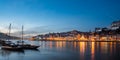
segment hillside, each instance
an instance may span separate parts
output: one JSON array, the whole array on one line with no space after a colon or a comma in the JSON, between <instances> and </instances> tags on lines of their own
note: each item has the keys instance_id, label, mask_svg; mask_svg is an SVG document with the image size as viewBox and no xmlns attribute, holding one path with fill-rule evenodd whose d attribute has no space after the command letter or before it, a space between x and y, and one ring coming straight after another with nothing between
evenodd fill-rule
<instances>
[{"instance_id":1,"label":"hillside","mask_svg":"<svg viewBox=\"0 0 120 60\"><path fill-rule=\"evenodd\" d=\"M12 36L8 36L8 35L0 32L0 39L21 39L18 37Z\"/></svg>"}]
</instances>

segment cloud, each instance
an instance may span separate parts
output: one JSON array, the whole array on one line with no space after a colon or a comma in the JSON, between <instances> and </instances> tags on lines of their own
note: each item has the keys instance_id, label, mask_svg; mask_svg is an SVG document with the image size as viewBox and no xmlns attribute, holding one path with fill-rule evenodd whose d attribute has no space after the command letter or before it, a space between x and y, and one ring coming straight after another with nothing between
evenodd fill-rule
<instances>
[{"instance_id":1,"label":"cloud","mask_svg":"<svg viewBox=\"0 0 120 60\"><path fill-rule=\"evenodd\" d=\"M52 25L49 25L45 26L39 26L30 28L26 30L24 30L24 37L28 37L29 35L29 37L34 36L41 34L45 34L51 32L60 32L69 31L77 28L79 27L74 27L73 29L73 26L66 26ZM20 30L11 34L11 35L16 36L21 36L21 30L20 32L21 28Z\"/></svg>"},{"instance_id":2,"label":"cloud","mask_svg":"<svg viewBox=\"0 0 120 60\"><path fill-rule=\"evenodd\" d=\"M7 33L8 33L9 29L9 27L4 25L0 27L0 32ZM11 29L11 33L12 33L16 32L20 30L21 29L15 26L12 26Z\"/></svg>"},{"instance_id":3,"label":"cloud","mask_svg":"<svg viewBox=\"0 0 120 60\"><path fill-rule=\"evenodd\" d=\"M54 31L48 27L50 26L38 26L40 27L36 27L30 28L24 31L24 36L27 36L25 37L30 36L35 36L39 34L43 34L48 33L52 31ZM22 31L18 31L13 33L10 35L17 36L21 36Z\"/></svg>"}]
</instances>

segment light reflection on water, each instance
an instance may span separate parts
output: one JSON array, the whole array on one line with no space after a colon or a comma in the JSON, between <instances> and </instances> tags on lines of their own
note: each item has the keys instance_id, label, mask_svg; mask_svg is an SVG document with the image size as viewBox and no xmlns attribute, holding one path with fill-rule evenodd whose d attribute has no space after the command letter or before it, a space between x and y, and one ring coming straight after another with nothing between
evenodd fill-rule
<instances>
[{"instance_id":1,"label":"light reflection on water","mask_svg":"<svg viewBox=\"0 0 120 60\"><path fill-rule=\"evenodd\" d=\"M28 43L39 45L41 45L40 49L39 47L38 50L25 50L24 52L20 52L10 51L0 50L0 60L2 59L3 60L41 60L39 59L44 60L120 60L120 43L118 42L72 42L58 41L54 42L56 41L29 41L31 42L25 41Z\"/></svg>"}]
</instances>

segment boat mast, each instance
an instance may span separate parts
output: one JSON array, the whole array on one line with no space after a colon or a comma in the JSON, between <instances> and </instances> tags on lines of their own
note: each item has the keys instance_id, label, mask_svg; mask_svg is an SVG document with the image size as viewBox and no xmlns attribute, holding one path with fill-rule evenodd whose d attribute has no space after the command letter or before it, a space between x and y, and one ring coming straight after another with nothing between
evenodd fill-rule
<instances>
[{"instance_id":1,"label":"boat mast","mask_svg":"<svg viewBox=\"0 0 120 60\"><path fill-rule=\"evenodd\" d=\"M11 28L11 24L10 22L9 29L9 34L8 34L9 36L8 41L10 37Z\"/></svg>"},{"instance_id":2,"label":"boat mast","mask_svg":"<svg viewBox=\"0 0 120 60\"><path fill-rule=\"evenodd\" d=\"M22 45L23 43L23 33L24 35L23 30L23 24L22 26L22 37L21 41L22 39Z\"/></svg>"}]
</instances>

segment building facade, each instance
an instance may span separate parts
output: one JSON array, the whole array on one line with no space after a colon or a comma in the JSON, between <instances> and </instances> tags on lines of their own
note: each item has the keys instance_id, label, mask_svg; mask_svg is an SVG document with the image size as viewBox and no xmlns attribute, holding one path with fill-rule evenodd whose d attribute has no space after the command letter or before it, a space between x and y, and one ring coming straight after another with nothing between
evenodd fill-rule
<instances>
[{"instance_id":1,"label":"building facade","mask_svg":"<svg viewBox=\"0 0 120 60\"><path fill-rule=\"evenodd\" d=\"M115 30L120 28L120 20L118 21L116 21L112 22L111 27L110 26L111 30Z\"/></svg>"}]
</instances>

